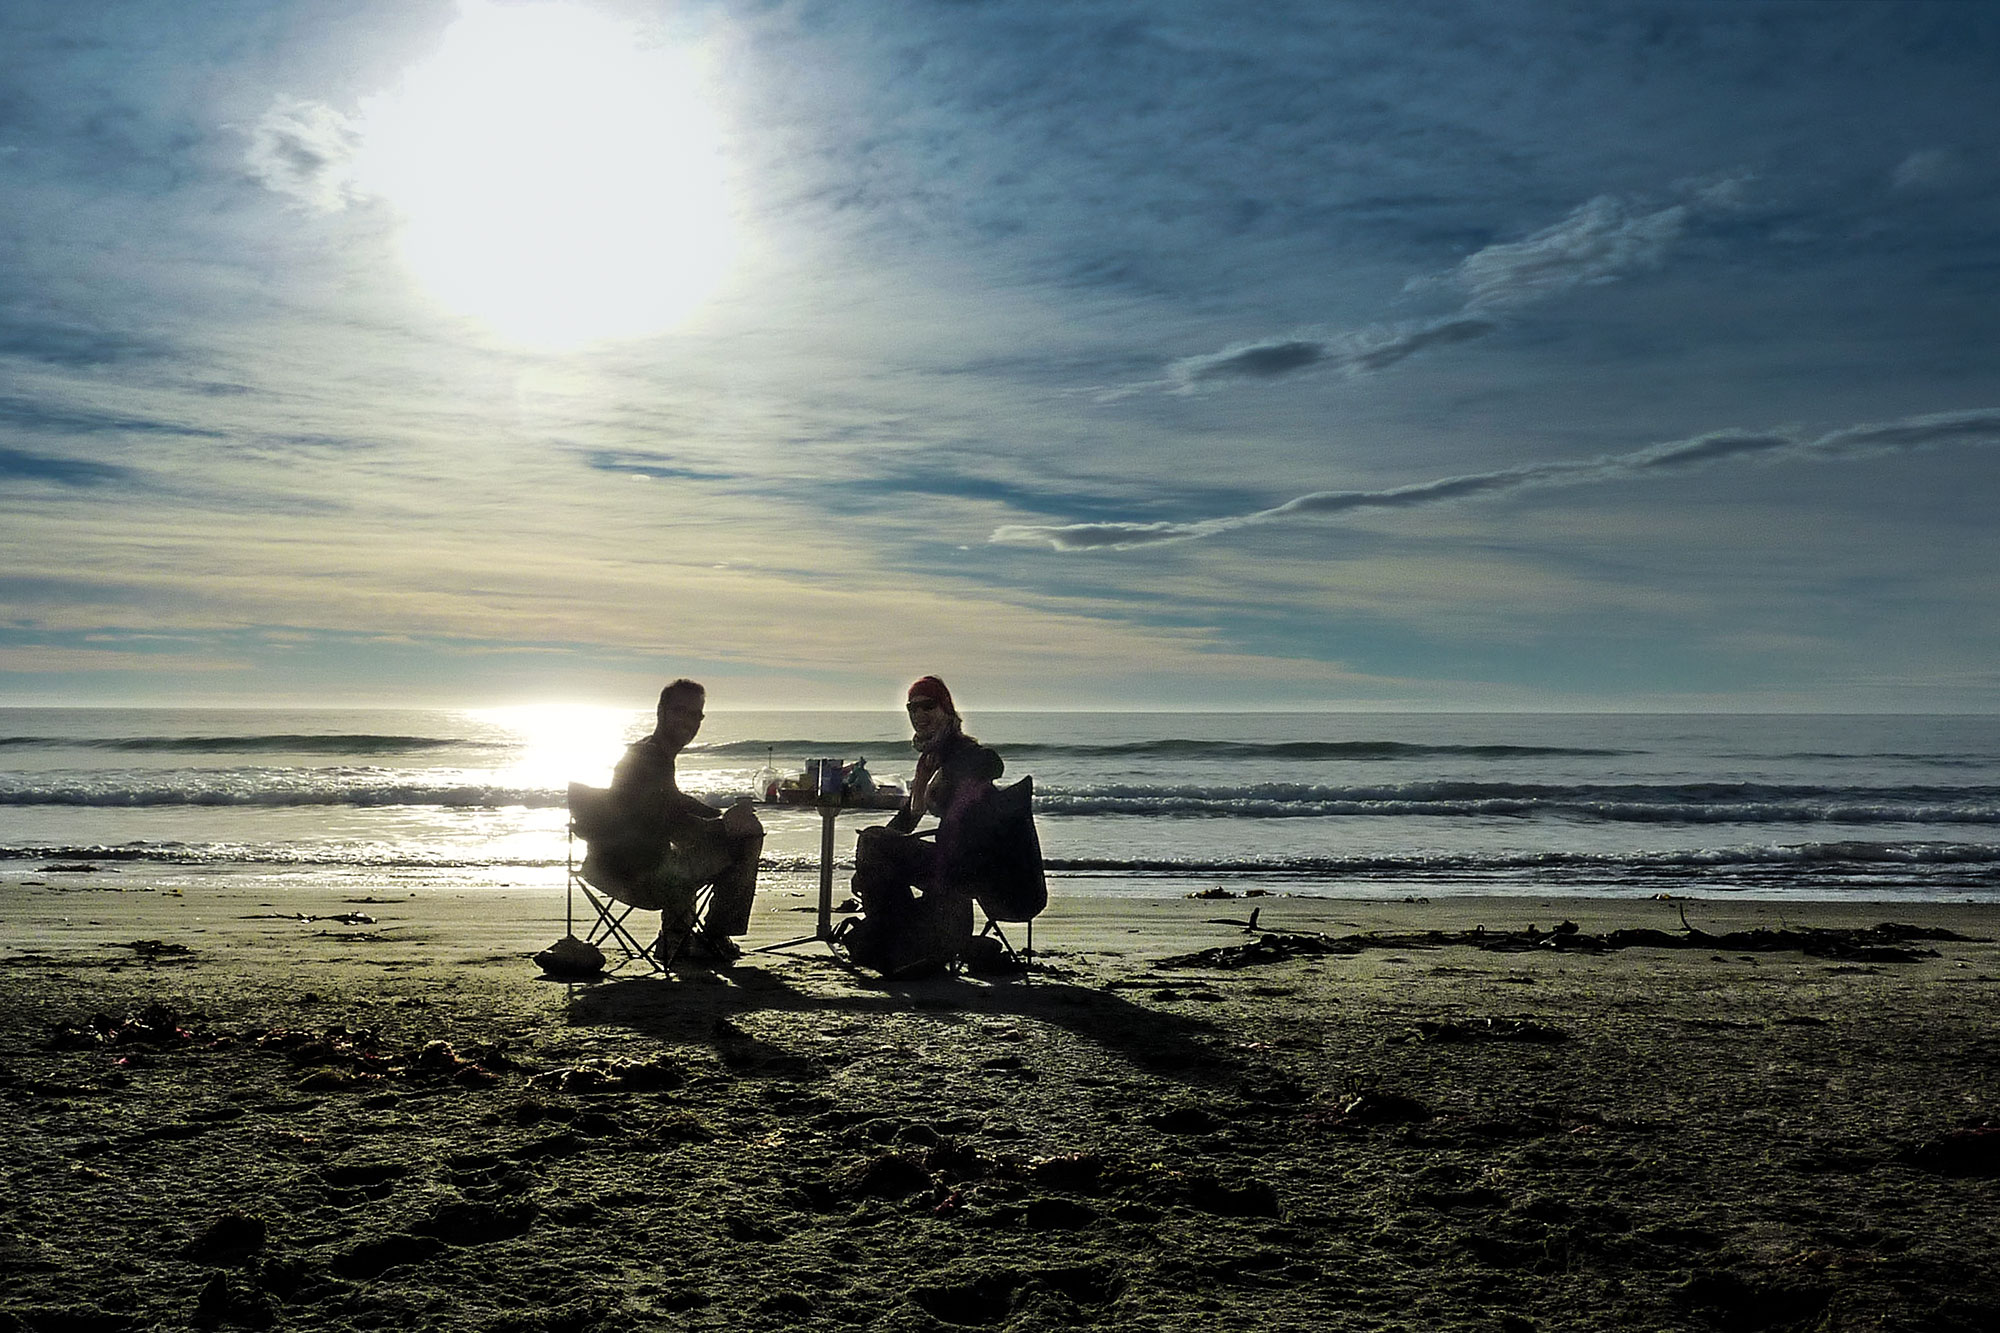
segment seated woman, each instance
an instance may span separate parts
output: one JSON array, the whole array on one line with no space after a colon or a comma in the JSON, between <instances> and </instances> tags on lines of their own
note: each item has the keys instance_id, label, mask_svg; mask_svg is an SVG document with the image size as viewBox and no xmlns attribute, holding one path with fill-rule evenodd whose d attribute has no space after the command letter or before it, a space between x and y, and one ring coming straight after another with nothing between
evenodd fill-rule
<instances>
[{"instance_id":1,"label":"seated woman","mask_svg":"<svg viewBox=\"0 0 2000 1333\"><path fill-rule=\"evenodd\" d=\"M997 753L966 734L948 689L937 677L925 676L909 687L907 708L919 761L905 803L888 824L863 830L858 839L852 888L865 916L846 923L838 937L854 961L890 976L912 976L942 969L953 961L972 937L972 898L962 889L943 882L938 869L953 861L961 814L990 795L1005 766ZM935 830L919 833L918 824L929 814L939 818Z\"/></svg>"},{"instance_id":2,"label":"seated woman","mask_svg":"<svg viewBox=\"0 0 2000 1333\"><path fill-rule=\"evenodd\" d=\"M764 831L747 805L723 813L678 790L675 759L697 734L704 718L705 688L685 678L668 685L660 695L654 732L629 747L615 770L603 818L586 833L590 847L582 867L584 877L617 900L662 913L660 935L653 948L655 959L665 964L688 952L726 959L740 952L728 937L747 931ZM696 921L695 901L704 885L714 885L706 921Z\"/></svg>"}]
</instances>

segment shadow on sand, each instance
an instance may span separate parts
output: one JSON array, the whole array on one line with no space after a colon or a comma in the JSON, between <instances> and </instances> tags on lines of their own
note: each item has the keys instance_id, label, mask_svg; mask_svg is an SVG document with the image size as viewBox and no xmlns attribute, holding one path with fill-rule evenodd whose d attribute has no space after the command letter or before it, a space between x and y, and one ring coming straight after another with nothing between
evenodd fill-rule
<instances>
[{"instance_id":1,"label":"shadow on sand","mask_svg":"<svg viewBox=\"0 0 2000 1333\"><path fill-rule=\"evenodd\" d=\"M820 965L839 977L840 990L804 991L777 974L757 966L737 966L710 973L618 979L573 989L568 1018L577 1026L619 1026L671 1043L710 1043L729 1066L796 1078L810 1057L781 1049L744 1031L735 1020L758 1013L802 1016L813 1032L837 1029L865 1019L935 1014L949 1022L983 1018L1024 1020L1063 1029L1144 1070L1192 1084L1212 1084L1230 1078L1239 1063L1216 1042L1222 1031L1206 1021L1137 1005L1108 990L1045 978L989 980L945 977L902 982L874 981L828 958Z\"/></svg>"}]
</instances>

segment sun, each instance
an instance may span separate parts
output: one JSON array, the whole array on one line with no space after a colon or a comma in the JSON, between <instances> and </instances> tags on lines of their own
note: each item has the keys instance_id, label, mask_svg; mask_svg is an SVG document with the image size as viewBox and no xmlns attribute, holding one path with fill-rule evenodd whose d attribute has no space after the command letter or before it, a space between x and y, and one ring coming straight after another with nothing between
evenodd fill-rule
<instances>
[{"instance_id":1,"label":"sun","mask_svg":"<svg viewBox=\"0 0 2000 1333\"><path fill-rule=\"evenodd\" d=\"M571 4L501 5L485 0L465 0L434 57L409 70L401 86L362 107L361 184L390 203L402 218L402 256L423 287L448 309L480 319L512 342L557 349L660 332L681 324L718 286L735 250L716 118L702 94L698 69L685 53L655 44L610 18Z\"/></svg>"}]
</instances>

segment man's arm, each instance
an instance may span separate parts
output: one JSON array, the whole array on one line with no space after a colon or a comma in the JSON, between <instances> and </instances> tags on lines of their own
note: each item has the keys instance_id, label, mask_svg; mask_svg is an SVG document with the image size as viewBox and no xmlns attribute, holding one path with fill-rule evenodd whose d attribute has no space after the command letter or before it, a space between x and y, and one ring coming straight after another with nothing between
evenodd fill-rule
<instances>
[{"instance_id":1,"label":"man's arm","mask_svg":"<svg viewBox=\"0 0 2000 1333\"><path fill-rule=\"evenodd\" d=\"M699 821L711 821L721 818L721 812L678 789L672 757L645 741L630 746L614 772L612 787L613 797L630 818L650 824L655 821L669 831Z\"/></svg>"},{"instance_id":2,"label":"man's arm","mask_svg":"<svg viewBox=\"0 0 2000 1333\"><path fill-rule=\"evenodd\" d=\"M671 785L663 795L663 815L670 825L679 822L691 820L704 822L718 820L722 817L722 812L695 797L683 793Z\"/></svg>"}]
</instances>

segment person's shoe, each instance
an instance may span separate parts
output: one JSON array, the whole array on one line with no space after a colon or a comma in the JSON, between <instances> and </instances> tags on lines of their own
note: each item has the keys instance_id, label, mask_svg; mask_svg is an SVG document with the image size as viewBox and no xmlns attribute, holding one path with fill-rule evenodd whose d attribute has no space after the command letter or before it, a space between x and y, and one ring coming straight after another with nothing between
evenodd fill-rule
<instances>
[{"instance_id":1,"label":"person's shoe","mask_svg":"<svg viewBox=\"0 0 2000 1333\"><path fill-rule=\"evenodd\" d=\"M741 956L741 948L726 936L701 933L690 938L684 955L689 961L732 962Z\"/></svg>"}]
</instances>

